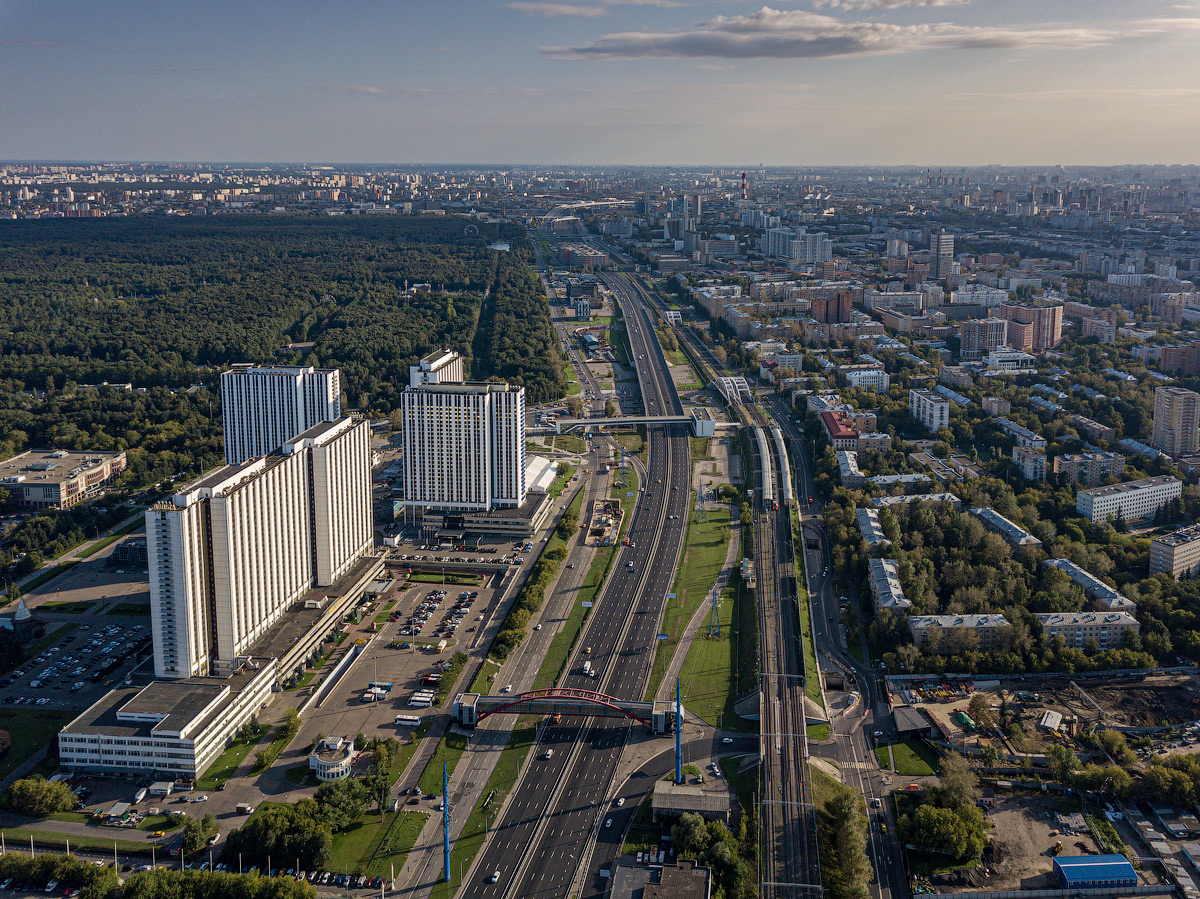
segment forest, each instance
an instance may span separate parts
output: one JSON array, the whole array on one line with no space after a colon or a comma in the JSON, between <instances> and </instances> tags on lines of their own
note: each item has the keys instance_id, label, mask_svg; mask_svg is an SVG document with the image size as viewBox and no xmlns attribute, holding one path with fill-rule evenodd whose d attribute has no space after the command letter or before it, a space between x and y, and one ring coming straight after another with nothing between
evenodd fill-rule
<instances>
[{"instance_id":1,"label":"forest","mask_svg":"<svg viewBox=\"0 0 1200 899\"><path fill-rule=\"evenodd\" d=\"M534 274L522 227L451 216L302 217L218 216L0 222L0 459L30 448L126 450L130 463L120 485L132 489L194 476L223 459L218 372L235 361L340 367L346 408L381 418L398 408L410 364L440 346L461 351L473 378L500 377L525 386L529 403L554 399L565 394L566 377L541 280ZM108 518L74 510L68 513L47 512L13 534L0 551L0 568L27 551L50 557L87 537ZM488 248L499 239L515 248L506 252Z\"/></svg>"}]
</instances>

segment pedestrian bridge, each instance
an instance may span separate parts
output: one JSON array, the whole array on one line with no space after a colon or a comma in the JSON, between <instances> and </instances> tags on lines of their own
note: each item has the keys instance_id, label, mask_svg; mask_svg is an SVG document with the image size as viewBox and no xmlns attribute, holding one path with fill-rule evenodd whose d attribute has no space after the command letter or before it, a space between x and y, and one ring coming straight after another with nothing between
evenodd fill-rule
<instances>
[{"instance_id":1,"label":"pedestrian bridge","mask_svg":"<svg viewBox=\"0 0 1200 899\"><path fill-rule=\"evenodd\" d=\"M487 695L472 693L458 694L452 705L452 716L463 727L472 728L493 714L507 713L518 714L556 715L580 717L625 718L638 721L657 734L670 734L675 726L675 703L671 701L642 702L620 700L603 694L577 689L553 688L525 692L517 694Z\"/></svg>"},{"instance_id":2,"label":"pedestrian bridge","mask_svg":"<svg viewBox=\"0 0 1200 899\"><path fill-rule=\"evenodd\" d=\"M581 428L596 428L633 430L639 425L662 424L684 424L690 426L695 437L712 437L715 433L715 421L707 414L703 417L694 414L684 415L635 416L595 418L568 418L558 419L553 426L556 434L565 434Z\"/></svg>"}]
</instances>

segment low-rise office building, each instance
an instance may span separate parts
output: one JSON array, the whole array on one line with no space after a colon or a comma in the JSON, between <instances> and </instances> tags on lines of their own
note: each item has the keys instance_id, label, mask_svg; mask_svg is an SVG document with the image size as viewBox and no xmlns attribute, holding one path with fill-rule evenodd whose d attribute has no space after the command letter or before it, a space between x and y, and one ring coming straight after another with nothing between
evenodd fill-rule
<instances>
[{"instance_id":1,"label":"low-rise office building","mask_svg":"<svg viewBox=\"0 0 1200 899\"><path fill-rule=\"evenodd\" d=\"M1041 613L1037 615L1042 633L1048 639L1061 635L1069 647L1082 648L1092 640L1102 649L1121 647L1126 632L1138 633L1140 629L1138 621L1127 612L1076 612L1072 613Z\"/></svg>"},{"instance_id":2,"label":"low-rise office building","mask_svg":"<svg viewBox=\"0 0 1200 899\"><path fill-rule=\"evenodd\" d=\"M976 648L983 651L1006 650L1011 646L1012 630L1011 624L1003 615L993 614L913 616L907 619L914 643L918 648L949 654Z\"/></svg>"},{"instance_id":3,"label":"low-rise office building","mask_svg":"<svg viewBox=\"0 0 1200 899\"><path fill-rule=\"evenodd\" d=\"M357 754L353 740L343 737L329 737L322 739L309 754L309 771L318 781L329 782L343 778L351 774Z\"/></svg>"},{"instance_id":4,"label":"low-rise office building","mask_svg":"<svg viewBox=\"0 0 1200 899\"><path fill-rule=\"evenodd\" d=\"M1200 525L1193 525L1170 534L1156 537L1151 542L1149 574L1167 573L1175 578L1190 577L1200 573Z\"/></svg>"},{"instance_id":5,"label":"low-rise office building","mask_svg":"<svg viewBox=\"0 0 1200 899\"><path fill-rule=\"evenodd\" d=\"M1093 522L1103 522L1110 517L1133 521L1151 518L1162 508L1182 494L1182 481L1170 476L1158 476L1078 491L1076 511Z\"/></svg>"},{"instance_id":6,"label":"low-rise office building","mask_svg":"<svg viewBox=\"0 0 1200 899\"><path fill-rule=\"evenodd\" d=\"M264 707L271 696L276 679L275 659L251 659L239 674L227 679L205 678L154 682L146 686L112 690L62 729L58 739L60 763L69 770L80 773L102 772L160 776L167 779L193 779L199 776L225 748L230 737Z\"/></svg>"},{"instance_id":7,"label":"low-rise office building","mask_svg":"<svg viewBox=\"0 0 1200 899\"><path fill-rule=\"evenodd\" d=\"M106 487L125 469L127 460L125 452L76 452L64 450L31 450L0 462L0 488L9 492L20 506L44 509L64 509L98 498Z\"/></svg>"}]
</instances>

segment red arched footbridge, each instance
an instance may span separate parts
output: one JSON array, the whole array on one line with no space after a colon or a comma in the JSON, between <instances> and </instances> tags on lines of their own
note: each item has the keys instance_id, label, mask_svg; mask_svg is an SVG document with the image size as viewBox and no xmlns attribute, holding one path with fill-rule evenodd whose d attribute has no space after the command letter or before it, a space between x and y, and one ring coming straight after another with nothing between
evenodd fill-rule
<instances>
[{"instance_id":1,"label":"red arched footbridge","mask_svg":"<svg viewBox=\"0 0 1200 899\"><path fill-rule=\"evenodd\" d=\"M472 693L459 694L454 700L452 713L456 721L464 727L473 728L491 715L504 713L572 716L579 717L624 718L637 721L658 734L669 734L674 727L675 705L673 701L642 702L621 700L604 694L578 689L552 688L524 692L518 694L484 695Z\"/></svg>"}]
</instances>

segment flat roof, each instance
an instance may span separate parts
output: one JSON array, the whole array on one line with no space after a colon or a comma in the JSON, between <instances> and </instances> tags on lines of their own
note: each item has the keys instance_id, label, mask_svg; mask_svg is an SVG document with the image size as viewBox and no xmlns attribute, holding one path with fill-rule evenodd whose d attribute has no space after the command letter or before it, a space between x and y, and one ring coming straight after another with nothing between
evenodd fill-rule
<instances>
[{"instance_id":1,"label":"flat roof","mask_svg":"<svg viewBox=\"0 0 1200 899\"><path fill-rule=\"evenodd\" d=\"M1193 543L1200 539L1200 525L1193 525L1166 535L1161 535L1154 538L1152 542L1173 548Z\"/></svg>"},{"instance_id":2,"label":"flat roof","mask_svg":"<svg viewBox=\"0 0 1200 899\"><path fill-rule=\"evenodd\" d=\"M1182 486L1182 482L1168 474L1110 485L1080 490L1078 494L1094 497L1100 497L1136 491L1174 483Z\"/></svg>"},{"instance_id":3,"label":"flat roof","mask_svg":"<svg viewBox=\"0 0 1200 899\"><path fill-rule=\"evenodd\" d=\"M654 787L652 805L655 810L707 812L711 814L728 814L733 806L726 791L704 790L701 786L685 784L677 785L669 781L657 781Z\"/></svg>"},{"instance_id":4,"label":"flat roof","mask_svg":"<svg viewBox=\"0 0 1200 899\"><path fill-rule=\"evenodd\" d=\"M64 450L30 450L0 462L0 481L11 478L19 478L22 483L59 483L77 476L84 471L125 456L124 452L75 452Z\"/></svg>"}]
</instances>

